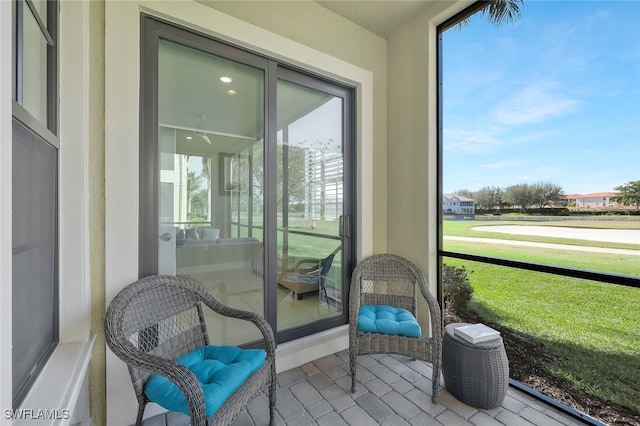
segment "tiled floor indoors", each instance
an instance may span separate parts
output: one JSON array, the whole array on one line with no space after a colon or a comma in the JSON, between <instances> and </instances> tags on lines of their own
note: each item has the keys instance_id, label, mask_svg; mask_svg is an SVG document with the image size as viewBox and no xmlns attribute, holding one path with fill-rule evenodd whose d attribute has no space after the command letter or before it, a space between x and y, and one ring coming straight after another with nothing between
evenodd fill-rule
<instances>
[{"instance_id":1,"label":"tiled floor indoors","mask_svg":"<svg viewBox=\"0 0 640 426\"><path fill-rule=\"evenodd\" d=\"M324 426L357 426L380 425L396 426L411 425L493 425L498 426L525 425L554 426L585 425L581 422L510 387L501 407L489 410L480 410L459 402L445 390L441 390L438 404L431 404L431 365L403 357L384 355L364 355L358 357L359 366L357 371L358 389L354 395L350 391L350 377L348 373L348 351L343 351L278 374L277 413L276 425L297 426L317 425ZM269 425L267 396L260 396L250 403L245 411L238 416L233 426L258 426ZM145 421L145 426L176 426L186 424L184 417L173 416L168 419L163 416Z\"/></svg>"}]
</instances>

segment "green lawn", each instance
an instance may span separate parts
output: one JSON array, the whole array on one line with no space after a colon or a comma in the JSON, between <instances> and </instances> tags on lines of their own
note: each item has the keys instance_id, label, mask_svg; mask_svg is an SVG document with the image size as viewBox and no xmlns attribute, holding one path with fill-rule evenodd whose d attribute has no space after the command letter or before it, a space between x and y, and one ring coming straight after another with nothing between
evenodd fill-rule
<instances>
[{"instance_id":1,"label":"green lawn","mask_svg":"<svg viewBox=\"0 0 640 426\"><path fill-rule=\"evenodd\" d=\"M492 244L464 241L446 241L444 246L447 251L477 254L485 256L559 266L563 267L634 276L640 276L640 256L630 255L585 252L579 251L509 245L509 244Z\"/></svg>"},{"instance_id":2,"label":"green lawn","mask_svg":"<svg viewBox=\"0 0 640 426\"><path fill-rule=\"evenodd\" d=\"M486 322L499 324L545 344L552 352L560 356L558 364L546 366L550 372L601 399L612 401L640 414L640 330L637 326L640 320L640 289L613 285L456 259L446 259L446 263L453 266L466 266L474 293L469 309L478 313ZM608 272L625 275L640 276L640 256L575 251L511 245L507 243L493 244L465 241L444 240L445 250L588 270ZM482 225L532 225L619 229L640 229L640 221L583 221L546 222L504 221L444 221L444 234L449 235L564 244L584 246L640 250L640 244L625 244L508 234L477 231L471 228Z\"/></svg>"},{"instance_id":3,"label":"green lawn","mask_svg":"<svg viewBox=\"0 0 640 426\"><path fill-rule=\"evenodd\" d=\"M332 220L316 220L312 226L312 220L296 220L290 222L287 235L288 243L288 255L296 257L324 258L341 244L340 240L336 238L339 232L338 225L338 221ZM283 252L284 233L281 228L278 233L277 249L279 253ZM252 236L263 241L263 230L256 226L252 232ZM246 234L246 228L242 228L244 237ZM235 225L232 231L234 236L236 231ZM314 234L312 235L303 235L305 234Z\"/></svg>"},{"instance_id":4,"label":"green lawn","mask_svg":"<svg viewBox=\"0 0 640 426\"><path fill-rule=\"evenodd\" d=\"M640 229L640 220L636 221L590 221L586 220L574 221L551 221L547 222L531 221L443 221L443 231L444 235L489 238L508 240L530 241L535 242L548 242L553 243L596 247L630 249L640 250L640 242L637 244L631 244L583 240L575 239L519 235L485 231L477 231L471 228L479 226L511 225L532 226L551 226L585 228L604 229L623 229L636 230Z\"/></svg>"},{"instance_id":5,"label":"green lawn","mask_svg":"<svg viewBox=\"0 0 640 426\"><path fill-rule=\"evenodd\" d=\"M443 248L448 251L465 253L572 268L634 276L640 276L640 256L636 255L601 253L594 253L583 251L579 251L511 245L507 243L495 243L449 240L443 240ZM475 237L497 239L504 241L521 241L562 244L575 246L635 250L640 251L640 244L613 243L573 239L510 234L473 230L477 226L505 225L542 226L587 227L603 229L625 229L636 230L640 228L640 221L559 221L555 222L513 221L445 221L443 225L444 236L452 236Z\"/></svg>"},{"instance_id":6,"label":"green lawn","mask_svg":"<svg viewBox=\"0 0 640 426\"><path fill-rule=\"evenodd\" d=\"M640 317L640 289L606 284L456 259L447 258L445 263L454 266L466 266L474 292L470 308L490 323L500 324L544 343L549 349L561 357L561 361L547 367L551 373L602 399L612 401L640 414L640 329L637 322Z\"/></svg>"},{"instance_id":7,"label":"green lawn","mask_svg":"<svg viewBox=\"0 0 640 426\"><path fill-rule=\"evenodd\" d=\"M446 258L445 263L454 266L466 266L474 292L470 307L487 322L499 324L545 344L561 360L546 367L555 376L565 380L601 399L612 401L640 414L640 295L640 289L614 285L457 259ZM445 242L447 250L581 269L602 271L640 277L640 256L620 255L525 247L503 244L491 244L451 240ZM444 223L445 235L475 236L480 237L632 249L640 250L640 245L599 243L595 242L473 231L472 226L496 224L593 227L597 228L638 229L640 222L599 222L595 221L545 222L460 222Z\"/></svg>"}]
</instances>

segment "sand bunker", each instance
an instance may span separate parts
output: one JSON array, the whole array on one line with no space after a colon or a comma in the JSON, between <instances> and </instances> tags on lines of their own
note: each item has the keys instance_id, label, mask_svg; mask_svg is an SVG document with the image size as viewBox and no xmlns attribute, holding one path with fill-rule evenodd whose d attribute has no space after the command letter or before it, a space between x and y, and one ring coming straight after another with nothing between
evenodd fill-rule
<instances>
[{"instance_id":1,"label":"sand bunker","mask_svg":"<svg viewBox=\"0 0 640 426\"><path fill-rule=\"evenodd\" d=\"M502 233L510 234L544 236L547 237L566 238L586 240L610 242L634 244L640 244L640 230L597 229L560 227L552 226L534 226L512 225L498 225L494 226L489 225L473 227L472 229L478 231Z\"/></svg>"}]
</instances>

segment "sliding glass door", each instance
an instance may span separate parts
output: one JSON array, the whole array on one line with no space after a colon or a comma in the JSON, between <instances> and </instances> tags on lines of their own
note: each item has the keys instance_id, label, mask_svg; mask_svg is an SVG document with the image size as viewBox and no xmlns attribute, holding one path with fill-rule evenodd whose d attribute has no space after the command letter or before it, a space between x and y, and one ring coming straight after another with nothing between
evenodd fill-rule
<instances>
[{"instance_id":1,"label":"sliding glass door","mask_svg":"<svg viewBox=\"0 0 640 426\"><path fill-rule=\"evenodd\" d=\"M319 89L316 81L298 73L283 72L277 84L278 150L278 284L278 328L282 330L304 324L311 318L318 319L339 315L342 311L342 275L340 222L343 218L344 173L343 138L343 124L344 98Z\"/></svg>"},{"instance_id":2,"label":"sliding glass door","mask_svg":"<svg viewBox=\"0 0 640 426\"><path fill-rule=\"evenodd\" d=\"M184 276L199 282L226 305L263 314L284 341L346 322L344 280L352 251L349 230L350 167L345 166L349 160L351 89L286 68L277 62L146 17L142 74L143 90L140 198L140 254L141 276L157 273ZM219 337L218 343L234 344L249 343L259 336L253 325L212 316L207 318L211 334Z\"/></svg>"}]
</instances>

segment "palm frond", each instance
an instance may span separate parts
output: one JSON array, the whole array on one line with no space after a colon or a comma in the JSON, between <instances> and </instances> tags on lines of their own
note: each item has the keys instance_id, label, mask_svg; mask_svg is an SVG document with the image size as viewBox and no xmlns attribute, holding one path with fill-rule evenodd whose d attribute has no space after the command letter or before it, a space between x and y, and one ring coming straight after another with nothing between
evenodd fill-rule
<instances>
[{"instance_id":1,"label":"palm frond","mask_svg":"<svg viewBox=\"0 0 640 426\"><path fill-rule=\"evenodd\" d=\"M506 22L513 22L521 16L521 9L524 5L524 0L490 0L482 10L482 13L488 17L489 21L497 26L499 26Z\"/></svg>"},{"instance_id":2,"label":"palm frond","mask_svg":"<svg viewBox=\"0 0 640 426\"><path fill-rule=\"evenodd\" d=\"M472 16L478 12L487 17L490 22L497 26L499 26L508 21L510 22L514 22L520 17L523 6L525 5L524 0L490 0L479 2L478 9L459 21L453 26L459 30L469 26Z\"/></svg>"}]
</instances>

